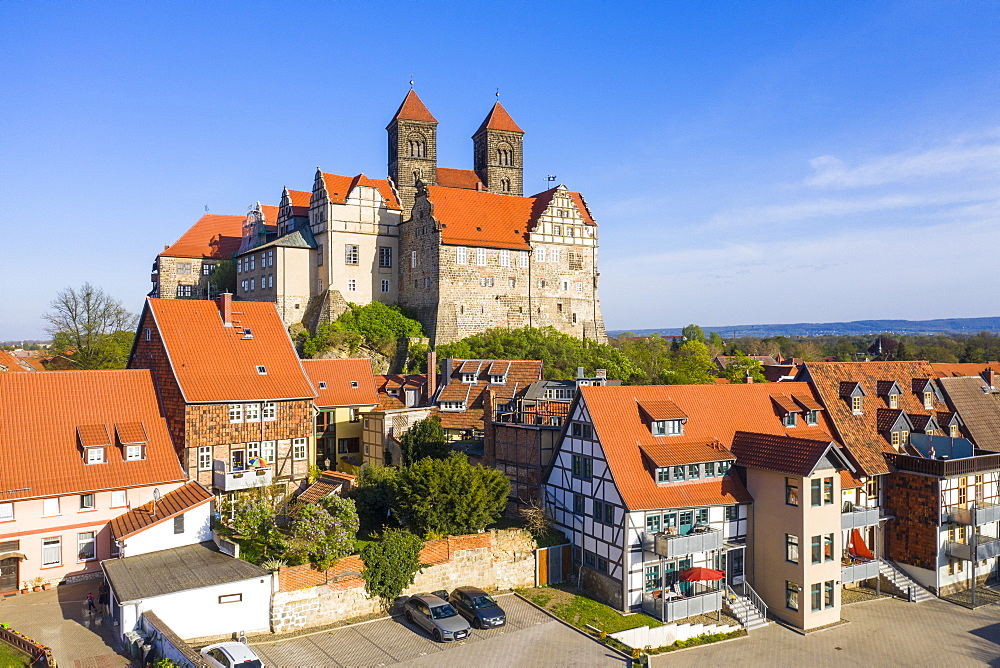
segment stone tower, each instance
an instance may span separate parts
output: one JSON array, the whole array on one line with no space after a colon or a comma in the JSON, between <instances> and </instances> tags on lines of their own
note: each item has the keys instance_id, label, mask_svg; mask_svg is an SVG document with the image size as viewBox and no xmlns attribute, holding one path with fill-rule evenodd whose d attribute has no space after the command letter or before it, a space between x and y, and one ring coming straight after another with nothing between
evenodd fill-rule
<instances>
[{"instance_id":1,"label":"stone tower","mask_svg":"<svg viewBox=\"0 0 1000 668\"><path fill-rule=\"evenodd\" d=\"M416 191L416 183L418 179L429 185L437 185L436 138L437 122L415 92L411 89L387 127L388 137L388 172L397 189L402 209L402 220L408 220L413 205Z\"/></svg>"},{"instance_id":2,"label":"stone tower","mask_svg":"<svg viewBox=\"0 0 1000 668\"><path fill-rule=\"evenodd\" d=\"M482 182L491 192L501 194L523 196L523 131L514 121L498 100L473 137L474 147L474 169Z\"/></svg>"}]
</instances>

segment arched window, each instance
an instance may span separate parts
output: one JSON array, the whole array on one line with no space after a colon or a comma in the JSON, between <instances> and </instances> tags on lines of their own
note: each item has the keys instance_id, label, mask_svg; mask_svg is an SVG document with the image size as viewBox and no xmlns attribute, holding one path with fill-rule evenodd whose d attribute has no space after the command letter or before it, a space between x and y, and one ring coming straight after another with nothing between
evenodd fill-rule
<instances>
[{"instance_id":1,"label":"arched window","mask_svg":"<svg viewBox=\"0 0 1000 668\"><path fill-rule=\"evenodd\" d=\"M407 157L413 157L422 158L426 157L426 145L424 139L419 134L410 138L407 146L408 150Z\"/></svg>"},{"instance_id":2,"label":"arched window","mask_svg":"<svg viewBox=\"0 0 1000 668\"><path fill-rule=\"evenodd\" d=\"M510 180L505 178L501 180L501 192L511 192L511 187Z\"/></svg>"},{"instance_id":3,"label":"arched window","mask_svg":"<svg viewBox=\"0 0 1000 668\"><path fill-rule=\"evenodd\" d=\"M421 173L420 175L420 170L417 170L413 171L413 184L416 185L420 179Z\"/></svg>"}]
</instances>

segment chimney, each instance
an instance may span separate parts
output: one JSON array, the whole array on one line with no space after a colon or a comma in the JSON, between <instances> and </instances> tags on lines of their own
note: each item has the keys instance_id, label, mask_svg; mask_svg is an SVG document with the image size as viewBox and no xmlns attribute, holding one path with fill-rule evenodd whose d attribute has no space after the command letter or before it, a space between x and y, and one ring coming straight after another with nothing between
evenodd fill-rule
<instances>
[{"instance_id":1,"label":"chimney","mask_svg":"<svg viewBox=\"0 0 1000 668\"><path fill-rule=\"evenodd\" d=\"M584 369L584 367L580 366L582 367L577 367L576 374L577 379L581 379L585 378Z\"/></svg>"},{"instance_id":2,"label":"chimney","mask_svg":"<svg viewBox=\"0 0 1000 668\"><path fill-rule=\"evenodd\" d=\"M981 374L984 379L991 389L995 389L994 378L994 372L991 367L987 367Z\"/></svg>"},{"instance_id":3,"label":"chimney","mask_svg":"<svg viewBox=\"0 0 1000 668\"><path fill-rule=\"evenodd\" d=\"M451 377L453 364L453 358L449 358L451 357L445 359L442 372L441 385L443 387L449 385Z\"/></svg>"},{"instance_id":4,"label":"chimney","mask_svg":"<svg viewBox=\"0 0 1000 668\"><path fill-rule=\"evenodd\" d=\"M427 353L427 383L426 387L427 395L426 399L428 406L436 393L437 385L437 370L436 355L435 351L431 350Z\"/></svg>"},{"instance_id":5,"label":"chimney","mask_svg":"<svg viewBox=\"0 0 1000 668\"><path fill-rule=\"evenodd\" d=\"M745 379L745 383L748 384L753 384L754 382L753 376L748 371L746 374Z\"/></svg>"},{"instance_id":6,"label":"chimney","mask_svg":"<svg viewBox=\"0 0 1000 668\"><path fill-rule=\"evenodd\" d=\"M216 301L224 327L232 327L232 304L231 306L232 297L231 293L225 292L217 297Z\"/></svg>"}]
</instances>

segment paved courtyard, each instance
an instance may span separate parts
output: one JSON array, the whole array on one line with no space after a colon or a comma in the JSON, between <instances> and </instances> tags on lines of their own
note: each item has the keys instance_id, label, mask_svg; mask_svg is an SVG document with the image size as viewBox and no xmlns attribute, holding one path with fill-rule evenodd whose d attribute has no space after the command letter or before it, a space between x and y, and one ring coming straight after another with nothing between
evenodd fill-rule
<instances>
[{"instance_id":1,"label":"paved courtyard","mask_svg":"<svg viewBox=\"0 0 1000 668\"><path fill-rule=\"evenodd\" d=\"M619 655L560 623L513 595L502 595L497 598L507 614L508 622L506 628L483 631L473 630L469 640L451 643L436 643L423 631L407 623L402 617L377 621L278 642L251 643L265 664L271 666L382 666L396 664L411 666L471 665L488 666L624 666L628 663Z\"/></svg>"},{"instance_id":2,"label":"paved courtyard","mask_svg":"<svg viewBox=\"0 0 1000 668\"><path fill-rule=\"evenodd\" d=\"M896 599L881 599L844 606L842 616L849 623L803 636L773 623L766 628L751 632L748 637L725 643L653 657L653 668L696 664L712 666L765 666L769 668L846 666L1000 666L1000 605L990 605L971 610L937 599L915 604Z\"/></svg>"}]
</instances>

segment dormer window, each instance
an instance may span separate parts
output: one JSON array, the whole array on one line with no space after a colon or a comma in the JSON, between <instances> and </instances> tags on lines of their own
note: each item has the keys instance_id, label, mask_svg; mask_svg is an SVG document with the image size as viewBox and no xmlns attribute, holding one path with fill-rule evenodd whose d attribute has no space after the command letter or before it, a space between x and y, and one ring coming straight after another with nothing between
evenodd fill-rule
<instances>
[{"instance_id":1,"label":"dormer window","mask_svg":"<svg viewBox=\"0 0 1000 668\"><path fill-rule=\"evenodd\" d=\"M923 404L925 409L933 409L934 405L934 395L933 391L928 391L923 392Z\"/></svg>"},{"instance_id":2,"label":"dormer window","mask_svg":"<svg viewBox=\"0 0 1000 668\"><path fill-rule=\"evenodd\" d=\"M476 382L476 373L462 373L462 383L473 384Z\"/></svg>"},{"instance_id":3,"label":"dormer window","mask_svg":"<svg viewBox=\"0 0 1000 668\"><path fill-rule=\"evenodd\" d=\"M797 427L797 417L798 413L794 412L789 412L784 415L783 421L784 427Z\"/></svg>"},{"instance_id":4,"label":"dormer window","mask_svg":"<svg viewBox=\"0 0 1000 668\"><path fill-rule=\"evenodd\" d=\"M258 374L262 375L266 375L267 373L266 367L263 365L257 365L256 368Z\"/></svg>"},{"instance_id":5,"label":"dormer window","mask_svg":"<svg viewBox=\"0 0 1000 668\"><path fill-rule=\"evenodd\" d=\"M953 424L949 426L949 435L951 438L955 438L959 437L959 428L957 424Z\"/></svg>"},{"instance_id":6,"label":"dormer window","mask_svg":"<svg viewBox=\"0 0 1000 668\"><path fill-rule=\"evenodd\" d=\"M899 409L899 394L890 394L888 397L888 405L890 409Z\"/></svg>"},{"instance_id":7,"label":"dormer window","mask_svg":"<svg viewBox=\"0 0 1000 668\"><path fill-rule=\"evenodd\" d=\"M653 420L651 429L654 436L671 436L683 434L683 420Z\"/></svg>"},{"instance_id":8,"label":"dormer window","mask_svg":"<svg viewBox=\"0 0 1000 668\"><path fill-rule=\"evenodd\" d=\"M101 464L105 462L104 447L90 447L86 449L86 464Z\"/></svg>"},{"instance_id":9,"label":"dormer window","mask_svg":"<svg viewBox=\"0 0 1000 668\"><path fill-rule=\"evenodd\" d=\"M810 410L805 413L805 420L807 425L813 426L818 424L818 412L820 411L813 409L815 410Z\"/></svg>"},{"instance_id":10,"label":"dormer window","mask_svg":"<svg viewBox=\"0 0 1000 668\"><path fill-rule=\"evenodd\" d=\"M851 410L854 415L861 415L863 412L863 396L855 396L851 398Z\"/></svg>"},{"instance_id":11,"label":"dormer window","mask_svg":"<svg viewBox=\"0 0 1000 668\"><path fill-rule=\"evenodd\" d=\"M359 382L357 381L350 381L350 385L352 389L357 389L359 386Z\"/></svg>"},{"instance_id":12,"label":"dormer window","mask_svg":"<svg viewBox=\"0 0 1000 668\"><path fill-rule=\"evenodd\" d=\"M466 403L463 401L442 401L439 405L440 410L445 411L464 411L466 408Z\"/></svg>"},{"instance_id":13,"label":"dormer window","mask_svg":"<svg viewBox=\"0 0 1000 668\"><path fill-rule=\"evenodd\" d=\"M662 483L666 483L670 481L670 472L669 467L661 467L656 469L656 480L658 484Z\"/></svg>"},{"instance_id":14,"label":"dormer window","mask_svg":"<svg viewBox=\"0 0 1000 668\"><path fill-rule=\"evenodd\" d=\"M491 384L501 384L501 385L506 383L506 376L498 374L491 374L489 377Z\"/></svg>"},{"instance_id":15,"label":"dormer window","mask_svg":"<svg viewBox=\"0 0 1000 668\"><path fill-rule=\"evenodd\" d=\"M318 383L319 389L326 389L327 387L327 383L324 381L319 381Z\"/></svg>"},{"instance_id":16,"label":"dormer window","mask_svg":"<svg viewBox=\"0 0 1000 668\"><path fill-rule=\"evenodd\" d=\"M129 445L125 446L125 461L138 461L144 459L144 447L140 443L135 445Z\"/></svg>"}]
</instances>

